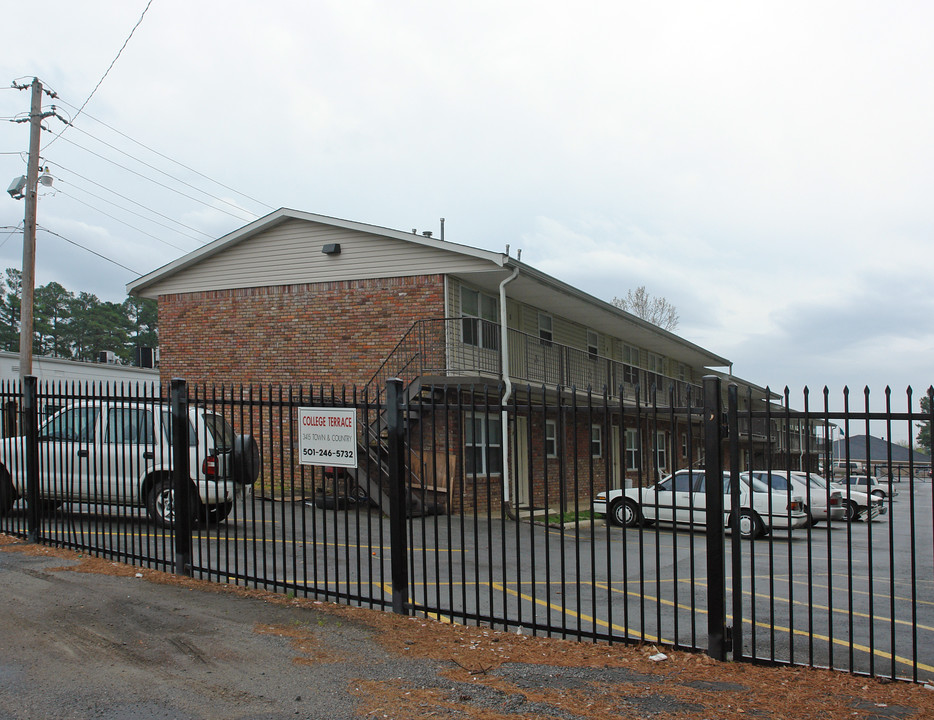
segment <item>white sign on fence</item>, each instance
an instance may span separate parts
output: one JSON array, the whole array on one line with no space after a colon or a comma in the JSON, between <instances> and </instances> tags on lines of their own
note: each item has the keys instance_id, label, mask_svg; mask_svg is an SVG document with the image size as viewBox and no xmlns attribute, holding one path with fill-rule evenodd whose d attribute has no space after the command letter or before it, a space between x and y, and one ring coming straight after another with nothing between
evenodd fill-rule
<instances>
[{"instance_id":1,"label":"white sign on fence","mask_svg":"<svg viewBox=\"0 0 934 720\"><path fill-rule=\"evenodd\" d=\"M300 464L357 468L356 411L352 409L318 408L298 408Z\"/></svg>"}]
</instances>

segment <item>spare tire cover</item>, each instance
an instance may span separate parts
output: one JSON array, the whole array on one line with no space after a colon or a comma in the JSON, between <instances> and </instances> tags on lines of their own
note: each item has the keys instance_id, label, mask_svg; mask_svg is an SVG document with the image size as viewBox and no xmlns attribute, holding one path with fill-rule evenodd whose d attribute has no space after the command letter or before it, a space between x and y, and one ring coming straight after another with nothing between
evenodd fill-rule
<instances>
[{"instance_id":1,"label":"spare tire cover","mask_svg":"<svg viewBox=\"0 0 934 720\"><path fill-rule=\"evenodd\" d=\"M231 477L234 482L247 485L255 482L259 475L261 460L259 450L256 442L252 435L235 435L233 443Z\"/></svg>"}]
</instances>

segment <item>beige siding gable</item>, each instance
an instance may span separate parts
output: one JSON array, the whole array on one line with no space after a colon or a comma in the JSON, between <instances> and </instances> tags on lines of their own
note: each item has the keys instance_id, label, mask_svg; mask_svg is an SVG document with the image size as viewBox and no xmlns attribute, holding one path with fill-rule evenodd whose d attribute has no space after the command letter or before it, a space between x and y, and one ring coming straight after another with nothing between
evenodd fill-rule
<instances>
[{"instance_id":1,"label":"beige siding gable","mask_svg":"<svg viewBox=\"0 0 934 720\"><path fill-rule=\"evenodd\" d=\"M489 269L490 262L437 247L298 219L291 219L276 225L185 268L154 284L145 291L147 296L250 287L258 287L347 280L468 272ZM335 243L341 246L341 254L325 255L322 250L323 245Z\"/></svg>"}]
</instances>

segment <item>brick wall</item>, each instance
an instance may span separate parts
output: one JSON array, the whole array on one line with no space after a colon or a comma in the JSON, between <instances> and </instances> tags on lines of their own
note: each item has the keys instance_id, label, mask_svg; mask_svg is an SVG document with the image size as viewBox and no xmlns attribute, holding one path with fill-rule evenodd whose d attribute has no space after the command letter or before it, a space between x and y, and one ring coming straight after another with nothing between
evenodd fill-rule
<instances>
[{"instance_id":1,"label":"brick wall","mask_svg":"<svg viewBox=\"0 0 934 720\"><path fill-rule=\"evenodd\" d=\"M442 275L419 276L238 289L159 296L160 366L162 378L183 377L190 383L333 384L364 385L416 319L444 317L444 284Z\"/></svg>"}]
</instances>

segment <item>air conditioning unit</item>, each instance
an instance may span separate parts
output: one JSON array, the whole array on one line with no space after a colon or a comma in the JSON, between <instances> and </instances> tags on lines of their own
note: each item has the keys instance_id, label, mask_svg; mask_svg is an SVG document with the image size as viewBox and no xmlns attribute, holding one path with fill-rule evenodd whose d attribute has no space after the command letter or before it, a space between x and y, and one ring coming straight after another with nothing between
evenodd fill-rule
<instances>
[{"instance_id":1,"label":"air conditioning unit","mask_svg":"<svg viewBox=\"0 0 934 720\"><path fill-rule=\"evenodd\" d=\"M147 347L137 347L135 351L136 366L142 368L151 368L155 367L155 352L153 348Z\"/></svg>"},{"instance_id":2,"label":"air conditioning unit","mask_svg":"<svg viewBox=\"0 0 934 720\"><path fill-rule=\"evenodd\" d=\"M98 360L100 363L111 364L116 364L116 354L112 351L100 351Z\"/></svg>"}]
</instances>

